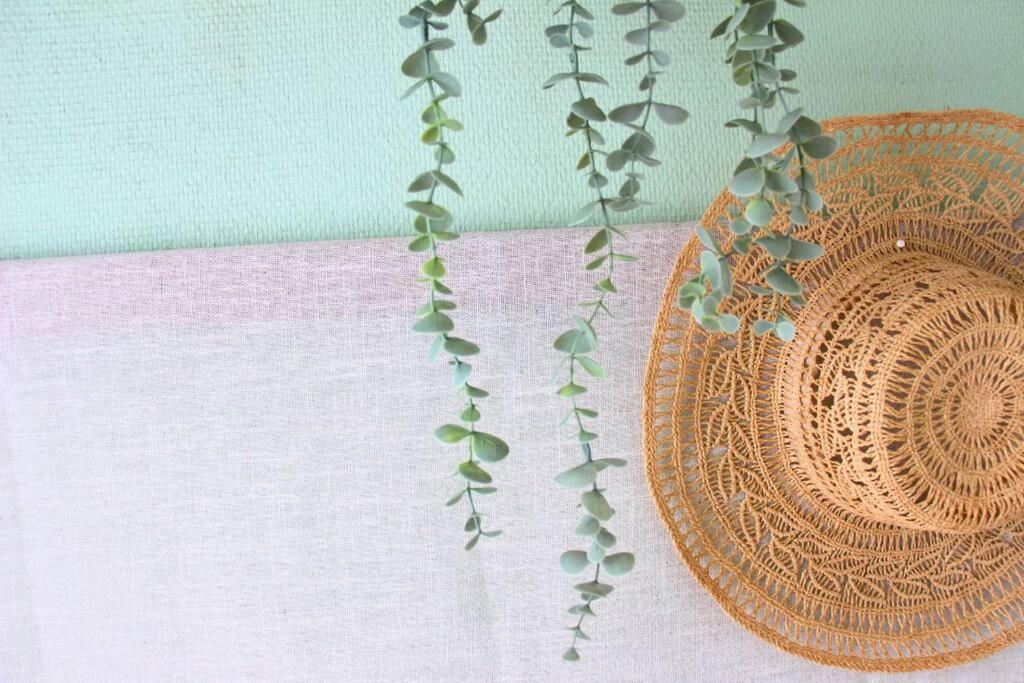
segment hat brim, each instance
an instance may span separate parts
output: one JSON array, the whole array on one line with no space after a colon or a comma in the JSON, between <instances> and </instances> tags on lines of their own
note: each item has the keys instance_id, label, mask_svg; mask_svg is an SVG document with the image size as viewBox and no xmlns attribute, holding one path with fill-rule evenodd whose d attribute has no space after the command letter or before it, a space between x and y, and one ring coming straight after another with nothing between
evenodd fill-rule
<instances>
[{"instance_id":1,"label":"hat brim","mask_svg":"<svg viewBox=\"0 0 1024 683\"><path fill-rule=\"evenodd\" d=\"M1024 638L1024 524L965 534L918 531L843 515L807 495L787 466L787 438L776 378L787 345L770 336L755 337L750 329L756 314L753 297L738 296L733 311L744 321L737 336L706 333L675 305L677 288L694 275L701 245L694 237L677 258L655 325L645 385L643 411L646 466L651 492L677 549L695 577L740 624L781 649L821 663L865 671L905 671L940 668L973 661ZM843 259L870 258L872 251L910 247L931 251L1024 286L1024 242L1024 119L988 111L972 110L840 118L823 124L842 143L836 155L818 164L819 186L829 211L795 234L824 245L827 255L796 270L810 301L826 288ZM737 201L723 190L700 222L723 243L731 237L722 220ZM736 282L754 282L765 263L749 257L736 263ZM800 310L791 312L799 329Z\"/></svg>"}]
</instances>

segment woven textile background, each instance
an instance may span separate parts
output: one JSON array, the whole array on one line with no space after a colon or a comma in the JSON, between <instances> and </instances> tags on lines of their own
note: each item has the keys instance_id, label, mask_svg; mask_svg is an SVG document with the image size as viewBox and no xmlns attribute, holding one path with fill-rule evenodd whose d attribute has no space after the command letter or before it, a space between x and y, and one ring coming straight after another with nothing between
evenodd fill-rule
<instances>
[{"instance_id":1,"label":"woven textile background","mask_svg":"<svg viewBox=\"0 0 1024 683\"><path fill-rule=\"evenodd\" d=\"M650 330L670 265L692 225L638 229L632 242L643 260L622 272L615 316L604 325L602 359L610 373L594 403L604 416L602 454L630 460L607 479L621 543L638 552L638 566L603 606L578 666L560 662L573 580L559 572L556 558L571 540L575 497L550 479L578 457L572 436L556 429L562 407L548 380L557 355L549 346L568 318L570 293L587 287L578 256L586 230L471 236L459 242L452 283L462 295L457 323L483 345L478 378L494 395L483 404L486 428L506 437L514 452L494 470L501 492L482 507L507 534L469 554L462 552L462 515L442 505L455 486L449 474L458 454L434 441L430 431L455 412L445 367L423 362L426 340L407 331L422 290L410 280L418 261L401 239L154 253L0 263L0 560L0 681L34 680L643 681L883 681L814 665L774 650L734 624L688 573L673 550L648 494L641 461L640 394ZM973 665L937 674L883 680L1019 682L1024 648L1014 647Z\"/></svg>"},{"instance_id":2,"label":"woven textile background","mask_svg":"<svg viewBox=\"0 0 1024 683\"><path fill-rule=\"evenodd\" d=\"M396 22L413 0L3 0L0 4L0 258L9 258L404 234L410 229L404 189L432 160L418 141L420 99L398 100L408 83L397 68L417 39ZM780 4L782 12L807 33L807 43L781 57L800 72L798 104L808 104L816 117L948 107L988 107L1024 116L1020 66L1024 61L1024 2L1017 0L816 0L804 11ZM539 89L550 74L566 68L565 55L548 47L542 33L554 4L548 0L487 0L484 5L506 9L483 49L466 45L461 24L455 34L463 44L445 54L443 63L464 82L465 96L449 108L468 128L456 137L457 163L452 170L468 197L455 205L459 225L467 231L564 226L587 197L587 187L571 176L581 151L578 142L561 137L571 92ZM659 204L636 214L635 221L695 219L728 177L744 146L744 134L721 127L737 114L738 92L722 62L723 44L706 38L731 4L731 0L687 0L688 17L662 41L676 59L660 82L659 96L687 107L693 115L687 125L657 132L663 163L646 187ZM639 71L621 63L632 51L620 37L637 19L610 17L611 0L593 0L599 51L587 55L588 65L608 78L612 87L593 90L604 106L635 100ZM613 145L621 142L623 129L604 128Z\"/></svg>"}]
</instances>

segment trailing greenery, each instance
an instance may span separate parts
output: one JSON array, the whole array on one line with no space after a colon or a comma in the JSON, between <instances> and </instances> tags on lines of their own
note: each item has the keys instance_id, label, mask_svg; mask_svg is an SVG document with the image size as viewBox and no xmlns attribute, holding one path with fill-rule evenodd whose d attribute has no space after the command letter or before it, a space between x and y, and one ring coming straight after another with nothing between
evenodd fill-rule
<instances>
[{"instance_id":1,"label":"trailing greenery","mask_svg":"<svg viewBox=\"0 0 1024 683\"><path fill-rule=\"evenodd\" d=\"M544 89L568 83L575 93L567 119L567 137L577 136L583 140L583 151L577 166L595 197L578 210L570 225L583 224L596 215L600 225L584 248L587 271L600 271L594 287L595 297L580 303L583 313L573 317L574 327L559 336L553 346L564 355L558 373L565 381L556 393L568 400L570 409L562 424L572 423L584 461L556 476L555 481L570 489L583 489L579 505L584 510L574 532L588 544L586 550L574 549L562 553L559 564L566 573L576 576L593 566L593 579L576 585L580 601L568 610L577 620L569 629L573 638L562 658L568 661L579 660L578 641L590 639L582 628L585 618L595 616L592 603L611 594L614 586L602 581L602 573L617 577L632 571L636 560L631 552L611 552L618 540L605 525L615 513L596 480L605 468L625 466L626 461L619 458L594 458L594 443L599 435L584 421L596 419L599 413L578 403L585 392L584 377L603 378L604 371L591 354L597 349L598 337L595 326L602 313L610 314L606 299L618 291L613 280L616 264L636 261L636 257L619 250L616 239L626 237L614 224L612 214L629 211L648 202L640 198L644 167L657 167L660 163L653 155L656 146L650 129L651 115L669 125L684 123L688 115L683 108L654 99L660 68L669 65L671 56L653 46L654 38L684 16L684 6L673 0L617 3L611 11L620 16L640 15L641 24L625 35L626 42L642 50L625 61L643 68L639 86L643 100L620 106L606 113L585 89L592 85L609 85L601 75L582 69L582 55L592 48L587 44L593 36L593 15L579 0L568 0L560 4L554 15L566 17L564 22L547 27L545 34L553 47L567 51L571 70L555 74L543 85ZM608 153L605 138L594 125L611 120L632 130L619 148ZM622 171L624 178L617 194L608 192L609 174Z\"/></svg>"},{"instance_id":2,"label":"trailing greenery","mask_svg":"<svg viewBox=\"0 0 1024 683\"><path fill-rule=\"evenodd\" d=\"M433 148L434 167L416 176L407 191L424 196L405 204L415 215L413 225L417 236L408 244L411 251L424 253L426 258L421 267L421 281L427 285L428 301L418 311L414 331L435 336L428 357L432 361L443 351L452 369L454 386L464 397L465 404L459 416L460 424L444 424L435 431L436 437L445 444L466 443L466 459L455 468L462 487L446 504L452 506L465 499L469 512L464 530L471 535L465 546L466 551L474 548L481 537L495 537L501 530L485 530L475 496L495 493L491 475L481 464L502 461L510 450L501 438L475 428L481 417L478 401L489 395L485 390L469 383L472 366L466 359L479 353L479 348L475 343L454 335L455 324L450 315L456 308L451 290L443 281L448 272L438 244L456 239L459 235L452 230L454 219L449 209L438 202L437 191L442 190L463 196L459 184L443 170L455 160L454 150L448 140L449 133L462 130L462 123L449 116L444 107L447 99L461 96L461 86L455 76L440 69L438 54L455 46L451 39L438 36L449 27L442 19L451 14L457 5L456 0L421 1L399 19L402 26L417 31L421 41L419 47L403 61L401 72L415 81L402 98L424 89L430 98L420 117L425 126L420 141ZM487 40L487 25L500 16L500 9L485 18L475 13L479 0L458 3L465 17L473 43L480 45Z\"/></svg>"},{"instance_id":3,"label":"trailing greenery","mask_svg":"<svg viewBox=\"0 0 1024 683\"><path fill-rule=\"evenodd\" d=\"M736 236L726 252L705 229L697 228L697 233L705 248L700 257L700 272L679 289L677 303L681 309L689 310L696 321L708 331L737 332L739 318L718 309L734 290L730 259L735 255L747 255L753 250L763 250L772 261L762 274L762 283L747 286L751 293L767 300L760 318L755 322L753 330L758 336L771 332L786 342L796 335L793 323L783 310L786 302L793 306L803 305L803 286L791 275L790 264L817 258L824 252L819 245L792 237L795 227L807 225L811 214L825 209L821 196L815 191L816 177L807 164L808 159L827 159L838 146L833 138L823 134L819 123L805 114L803 108L789 108L785 96L799 93L791 84L798 74L777 64L778 55L803 41L804 35L788 21L777 17L777 0L736 0L733 13L715 27L710 38L725 37L727 41L726 63L730 64L733 82L749 91L738 103L751 116L730 120L725 126L744 130L750 134L750 143L729 184L729 190L745 204L742 212L731 212L727 227ZM768 226L780 210L788 213L787 227L780 231ZM783 111L773 127L769 122L769 114L778 107ZM805 7L806 0L784 0L790 6ZM795 180L788 172L796 162Z\"/></svg>"}]
</instances>

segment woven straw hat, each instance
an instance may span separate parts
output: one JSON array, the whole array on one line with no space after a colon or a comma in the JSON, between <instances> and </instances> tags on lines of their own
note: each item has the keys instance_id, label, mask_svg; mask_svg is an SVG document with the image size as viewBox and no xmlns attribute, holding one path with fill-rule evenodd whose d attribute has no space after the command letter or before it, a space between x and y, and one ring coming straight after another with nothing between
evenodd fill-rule
<instances>
[{"instance_id":1,"label":"woven straw hat","mask_svg":"<svg viewBox=\"0 0 1024 683\"><path fill-rule=\"evenodd\" d=\"M807 286L806 306L791 312L799 332L792 343L751 334L758 301L738 293L731 310L744 320L738 335L707 334L674 305L677 288L694 274L701 245L692 239L677 259L656 323L646 382L644 416L646 467L653 495L679 552L691 571L739 623L784 650L819 662L861 670L902 671L949 666L977 659L1024 637L1024 120L983 110L835 119L824 125L841 142L837 154L816 166L828 213L796 233L825 246L826 256L800 265L795 276ZM701 221L723 243L730 237L719 222L735 199L723 191ZM735 265L736 282L753 282L768 262L749 257Z\"/></svg>"}]
</instances>

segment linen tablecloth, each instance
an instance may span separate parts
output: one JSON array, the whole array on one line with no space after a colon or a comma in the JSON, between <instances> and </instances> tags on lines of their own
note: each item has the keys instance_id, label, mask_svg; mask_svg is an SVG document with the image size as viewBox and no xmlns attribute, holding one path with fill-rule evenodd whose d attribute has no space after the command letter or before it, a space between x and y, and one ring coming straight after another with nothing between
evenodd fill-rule
<instances>
[{"instance_id":1,"label":"linen tablecloth","mask_svg":"<svg viewBox=\"0 0 1024 683\"><path fill-rule=\"evenodd\" d=\"M638 566L600 606L578 664L562 663L575 581L558 570L558 555L574 543L575 496L551 480L579 457L574 435L556 426L564 407L549 379L558 358L550 343L568 325L573 302L588 295L590 276L579 265L588 230L470 235L445 248L458 303L457 329L482 346L474 376L493 396L482 402L483 428L507 439L513 453L492 469L500 493L483 499L482 510L506 534L465 554L464 513L443 506L458 484L449 476L462 451L436 443L431 431L459 413L446 365L424 361L428 339L408 331L424 289L413 280L420 259L399 239L178 251L0 263L0 590L0 680L345 680L845 681L882 679L814 665L775 650L737 626L693 580L677 556L649 497L642 464L640 420L641 384L653 319L671 264L693 225L641 226L630 232L639 263L621 269L613 317L602 321L600 354L609 378L594 384L593 406L600 410L600 455L629 458L629 467L605 474L621 545L637 552ZM1013 647L971 666L898 679L1020 681L1024 648Z\"/></svg>"}]
</instances>

